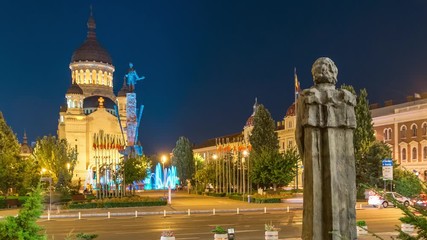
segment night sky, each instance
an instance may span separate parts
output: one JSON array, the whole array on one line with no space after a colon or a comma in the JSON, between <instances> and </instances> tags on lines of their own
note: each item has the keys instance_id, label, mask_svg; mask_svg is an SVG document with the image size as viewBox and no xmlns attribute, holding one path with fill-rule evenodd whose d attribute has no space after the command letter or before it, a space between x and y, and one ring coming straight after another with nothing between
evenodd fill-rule
<instances>
[{"instance_id":1,"label":"night sky","mask_svg":"<svg viewBox=\"0 0 427 240\"><path fill-rule=\"evenodd\" d=\"M197 144L207 139L241 131L251 113L255 97L267 107L276 121L283 119L287 108L293 103L293 73L296 66L302 89L312 86L311 65L318 57L327 56L334 60L339 70L338 85L349 84L358 89L367 87L370 103L388 100L403 101L408 94L427 91L427 1L420 0L396 1L390 0L342 1L324 1L176 0L135 0L93 1L23 0L17 1L2 1L0 9L0 61L2 90L0 96L0 108L9 124L21 140L25 129L30 141L47 134L56 135L59 108L71 83L71 75L68 67L73 51L81 45L86 37L89 6L92 2L96 22L98 40L109 52L115 65L114 86L116 94L120 87L129 62L133 62L139 75L144 75L147 79L137 84L138 103L145 105L140 132L140 139L147 154L170 152L179 136L185 136Z\"/></svg>"}]
</instances>

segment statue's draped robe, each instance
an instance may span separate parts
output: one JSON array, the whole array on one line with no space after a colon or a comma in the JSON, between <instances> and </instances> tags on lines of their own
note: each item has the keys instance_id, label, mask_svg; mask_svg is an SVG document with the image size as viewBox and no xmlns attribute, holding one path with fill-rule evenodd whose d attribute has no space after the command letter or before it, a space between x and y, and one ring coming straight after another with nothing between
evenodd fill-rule
<instances>
[{"instance_id":1,"label":"statue's draped robe","mask_svg":"<svg viewBox=\"0 0 427 240\"><path fill-rule=\"evenodd\" d=\"M355 183L355 166L353 140L353 131L356 126L354 107L356 102L354 95L346 90L337 89L331 84L319 84L302 92L297 103L297 120L296 139L299 151L303 159L304 171L304 192L303 215L303 226L302 239L342 239L357 239L355 221L356 188Z\"/></svg>"}]
</instances>

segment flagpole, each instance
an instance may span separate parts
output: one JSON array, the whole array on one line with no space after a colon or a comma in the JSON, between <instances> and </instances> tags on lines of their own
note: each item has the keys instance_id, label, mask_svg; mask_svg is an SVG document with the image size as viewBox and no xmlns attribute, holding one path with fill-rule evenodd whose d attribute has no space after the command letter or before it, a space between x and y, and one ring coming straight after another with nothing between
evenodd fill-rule
<instances>
[{"instance_id":1,"label":"flagpole","mask_svg":"<svg viewBox=\"0 0 427 240\"><path fill-rule=\"evenodd\" d=\"M299 90L299 84L296 71L296 67L294 67L294 77L295 85L294 94L294 98L295 120L295 125L296 127L297 111L297 94ZM295 186L296 192L298 192L298 174L299 170L298 167L298 162L297 160L296 167L296 188Z\"/></svg>"}]
</instances>

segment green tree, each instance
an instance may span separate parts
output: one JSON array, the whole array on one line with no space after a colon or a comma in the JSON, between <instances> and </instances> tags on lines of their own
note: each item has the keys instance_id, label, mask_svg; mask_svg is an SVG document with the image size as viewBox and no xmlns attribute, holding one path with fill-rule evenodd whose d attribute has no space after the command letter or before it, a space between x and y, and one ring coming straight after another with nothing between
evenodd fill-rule
<instances>
[{"instance_id":1,"label":"green tree","mask_svg":"<svg viewBox=\"0 0 427 240\"><path fill-rule=\"evenodd\" d=\"M283 156L279 152L278 138L275 129L275 123L267 109L261 104L259 104L256 110L254 118L254 127L251 134L250 139L249 138L252 147L252 151L250 156L251 166L251 170L250 174L252 179L252 182L262 187L270 187L272 184L277 185L279 179L276 173L283 174L282 169L276 169L271 166L281 167L281 161L283 161ZM276 176L273 179L272 176Z\"/></svg>"},{"instance_id":2,"label":"green tree","mask_svg":"<svg viewBox=\"0 0 427 240\"><path fill-rule=\"evenodd\" d=\"M360 184L370 184L374 181L371 176L365 174L371 171L370 167L374 167L374 169L378 169L381 165L380 160L385 159L372 158L372 155L368 160L368 154L372 154L377 151L378 151L381 146L374 144L375 140L372 118L369 108L368 94L366 89L361 89L357 98L357 102L355 108L356 122L357 126L354 132L355 165L356 167L356 186L360 187ZM349 91L356 95L356 92L352 86L347 85L343 85L341 88ZM373 154L379 157L384 157L377 154ZM376 173L374 176L380 177ZM373 150L369 149L373 147ZM380 164L377 166L378 162Z\"/></svg>"},{"instance_id":3,"label":"green tree","mask_svg":"<svg viewBox=\"0 0 427 240\"><path fill-rule=\"evenodd\" d=\"M53 136L45 136L42 138L37 140L35 148L32 155L33 159L43 168L47 170L46 175L51 176L56 184L56 188L62 188L70 185L73 174L74 169L77 159L77 154L75 149L68 145L67 141L64 139L60 140ZM68 163L70 167L68 168Z\"/></svg>"},{"instance_id":4,"label":"green tree","mask_svg":"<svg viewBox=\"0 0 427 240\"><path fill-rule=\"evenodd\" d=\"M209 184L213 184L214 183L216 179L215 178L215 162L213 161L209 161L209 162L202 164L200 168L198 164L198 169L196 173L195 174L195 179L201 186L204 190Z\"/></svg>"},{"instance_id":5,"label":"green tree","mask_svg":"<svg viewBox=\"0 0 427 240\"><path fill-rule=\"evenodd\" d=\"M396 168L394 171L393 176L394 180L393 182L395 186L395 191L398 192L403 195L409 197L413 197L418 195L424 190L423 185L418 177L412 172L404 169Z\"/></svg>"},{"instance_id":6,"label":"green tree","mask_svg":"<svg viewBox=\"0 0 427 240\"><path fill-rule=\"evenodd\" d=\"M390 159L392 153L390 147L383 142L375 141L370 144L364 157L359 160L361 161L356 161L356 169L359 169L358 176L360 182L372 186L383 186L382 173L382 160L386 159Z\"/></svg>"},{"instance_id":7,"label":"green tree","mask_svg":"<svg viewBox=\"0 0 427 240\"><path fill-rule=\"evenodd\" d=\"M181 181L191 180L193 178L195 170L195 165L193 155L192 145L188 139L182 136L177 140L175 148L173 150L172 165L176 166L178 176Z\"/></svg>"},{"instance_id":8,"label":"green tree","mask_svg":"<svg viewBox=\"0 0 427 240\"><path fill-rule=\"evenodd\" d=\"M260 153L264 150L271 151L278 151L279 147L277 135L275 131L276 129L275 122L272 118L268 110L261 104L257 107L254 118L254 127L251 134L250 138L250 142L252 147L252 153Z\"/></svg>"},{"instance_id":9,"label":"green tree","mask_svg":"<svg viewBox=\"0 0 427 240\"><path fill-rule=\"evenodd\" d=\"M133 190L135 190L133 183L136 181L144 180L146 178L148 169L151 168L151 162L149 158L147 156L143 155L144 156L139 156L132 158L127 159L127 160L122 162L123 170L124 168L125 178L125 184L129 185L130 184L131 185Z\"/></svg>"},{"instance_id":10,"label":"green tree","mask_svg":"<svg viewBox=\"0 0 427 240\"><path fill-rule=\"evenodd\" d=\"M20 147L16 137L12 130L7 124L4 118L2 113L0 111L0 180L0 189L3 193L7 193L9 188L13 188L17 186L18 181L20 173L18 168L19 160L19 155Z\"/></svg>"},{"instance_id":11,"label":"green tree","mask_svg":"<svg viewBox=\"0 0 427 240\"><path fill-rule=\"evenodd\" d=\"M15 239L29 240L46 239L45 235L39 233L42 229L36 222L43 212L42 197L40 185L32 192L20 211L17 217L10 216L6 218L4 222L0 222L0 239L5 240L17 240Z\"/></svg>"},{"instance_id":12,"label":"green tree","mask_svg":"<svg viewBox=\"0 0 427 240\"><path fill-rule=\"evenodd\" d=\"M23 196L36 187L40 181L40 175L41 169L37 162L36 162L31 159L22 159L17 163L17 168L19 173L17 177L17 192L21 195Z\"/></svg>"}]
</instances>

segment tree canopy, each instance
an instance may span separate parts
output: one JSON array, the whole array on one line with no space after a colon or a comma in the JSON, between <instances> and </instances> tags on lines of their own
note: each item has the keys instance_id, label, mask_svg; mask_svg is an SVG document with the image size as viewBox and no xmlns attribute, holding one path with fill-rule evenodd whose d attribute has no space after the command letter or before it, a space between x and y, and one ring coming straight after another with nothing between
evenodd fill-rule
<instances>
[{"instance_id":1,"label":"tree canopy","mask_svg":"<svg viewBox=\"0 0 427 240\"><path fill-rule=\"evenodd\" d=\"M2 113L0 111L0 180L0 189L3 193L7 193L8 188L16 187L19 180L19 155L20 147L16 137L11 128L7 124L4 118Z\"/></svg>"},{"instance_id":2,"label":"tree canopy","mask_svg":"<svg viewBox=\"0 0 427 240\"><path fill-rule=\"evenodd\" d=\"M189 140L185 137L182 136L177 140L175 148L173 150L172 165L176 166L177 172L177 174L181 182L183 182L187 180L191 180L193 178L195 171L195 164L194 162L192 146Z\"/></svg>"},{"instance_id":3,"label":"tree canopy","mask_svg":"<svg viewBox=\"0 0 427 240\"><path fill-rule=\"evenodd\" d=\"M42 138L37 140L35 148L32 156L35 161L37 161L41 168L46 170L45 175L52 177L54 182L56 182L56 187L59 188L67 186L71 183L72 176L77 159L77 153L75 149L69 146L65 139L60 140L53 136L45 136Z\"/></svg>"},{"instance_id":4,"label":"tree canopy","mask_svg":"<svg viewBox=\"0 0 427 240\"><path fill-rule=\"evenodd\" d=\"M256 154L262 152L262 150L273 151L278 151L279 148L278 139L276 132L275 122L272 118L270 113L261 103L257 108L255 114L253 124L255 124L250 137L250 141L252 148L252 152Z\"/></svg>"}]
</instances>

